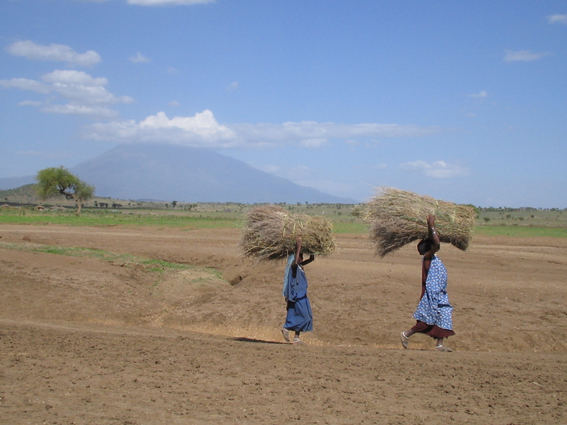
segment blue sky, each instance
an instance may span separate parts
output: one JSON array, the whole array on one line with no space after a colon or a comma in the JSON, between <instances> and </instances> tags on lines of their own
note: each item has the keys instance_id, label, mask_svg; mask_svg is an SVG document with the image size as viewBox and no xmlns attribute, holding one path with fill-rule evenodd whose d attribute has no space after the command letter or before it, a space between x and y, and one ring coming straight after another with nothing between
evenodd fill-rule
<instances>
[{"instance_id":1,"label":"blue sky","mask_svg":"<svg viewBox=\"0 0 567 425\"><path fill-rule=\"evenodd\" d=\"M563 1L457 1L221 0L2 0L0 10L0 177L25 176L49 166L74 166L122 143L157 142L207 147L303 185L359 201L370 199L377 187L390 186L455 202L486 206L567 208L567 3Z\"/></svg>"}]
</instances>

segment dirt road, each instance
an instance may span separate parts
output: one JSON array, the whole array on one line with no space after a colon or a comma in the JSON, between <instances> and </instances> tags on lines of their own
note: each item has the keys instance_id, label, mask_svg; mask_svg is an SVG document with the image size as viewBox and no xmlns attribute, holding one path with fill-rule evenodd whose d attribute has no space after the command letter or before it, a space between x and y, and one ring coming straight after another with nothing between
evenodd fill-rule
<instances>
[{"instance_id":1,"label":"dirt road","mask_svg":"<svg viewBox=\"0 0 567 425\"><path fill-rule=\"evenodd\" d=\"M314 317L314 332L305 335L302 347L283 343L279 329L286 313L281 293L283 262L258 263L240 258L237 230L202 230L111 227L106 228L0 225L0 424L282 424L302 422L308 424L567 424L567 284L567 240L555 239L474 238L467 253L445 245L439 254L449 270L449 295L454 308L455 336L448 340L455 353L435 353L432 340L419 334L411 340L409 351L401 349L398 332L412 325L412 315L420 293L420 266L415 247L409 246L382 259L375 256L365 235L342 235L337 238L337 251L329 258L318 258L306 268ZM143 265L141 258L191 265L181 270ZM111 258L94 255L98 251L68 255L82 247L116 254ZM61 253L37 252L44 247L68 248Z\"/></svg>"}]
</instances>

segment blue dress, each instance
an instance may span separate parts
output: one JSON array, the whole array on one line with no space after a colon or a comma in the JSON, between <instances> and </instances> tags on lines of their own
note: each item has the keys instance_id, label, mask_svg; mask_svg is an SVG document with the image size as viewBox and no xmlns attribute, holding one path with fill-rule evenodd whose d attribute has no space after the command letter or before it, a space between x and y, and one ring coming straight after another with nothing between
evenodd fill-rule
<instances>
[{"instance_id":1,"label":"blue dress","mask_svg":"<svg viewBox=\"0 0 567 425\"><path fill-rule=\"evenodd\" d=\"M313 327L312 313L310 303L307 294L308 281L302 268L298 264L294 278L292 270L288 270L287 274L287 281L284 287L284 297L288 300L286 321L284 325L285 329L303 332L306 331L312 331Z\"/></svg>"},{"instance_id":2,"label":"blue dress","mask_svg":"<svg viewBox=\"0 0 567 425\"><path fill-rule=\"evenodd\" d=\"M413 316L417 320L431 326L435 326L444 330L452 331L453 327L452 320L452 314L453 308L449 302L447 291L447 271L442 261L435 255L431 262L426 281L425 292L422 297Z\"/></svg>"}]
</instances>

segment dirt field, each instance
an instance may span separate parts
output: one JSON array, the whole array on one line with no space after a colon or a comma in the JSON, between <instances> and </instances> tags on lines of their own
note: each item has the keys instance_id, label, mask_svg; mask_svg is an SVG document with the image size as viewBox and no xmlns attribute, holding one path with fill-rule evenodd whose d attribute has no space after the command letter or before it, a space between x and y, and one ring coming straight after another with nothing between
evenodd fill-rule
<instances>
[{"instance_id":1,"label":"dirt field","mask_svg":"<svg viewBox=\"0 0 567 425\"><path fill-rule=\"evenodd\" d=\"M444 244L439 254L449 271L449 295L453 305L456 336L448 339L454 353L434 352L434 341L420 334L412 338L409 351L400 348L399 333L413 324L412 314L420 293L420 258L412 245L381 259L375 256L366 235L338 235L336 253L306 266L314 318L314 332L304 335L305 345L284 344L279 331L286 313L281 293L284 262L256 263L240 258L238 230L199 230L0 225L0 424L150 424L495 424L500 425L567 424L567 239L522 239L475 237L466 253ZM71 256L33 251L42 246L97 248L108 252L193 265L190 269L159 272L123 256L111 261L91 256ZM213 267L222 273L214 273L205 267Z\"/></svg>"}]
</instances>

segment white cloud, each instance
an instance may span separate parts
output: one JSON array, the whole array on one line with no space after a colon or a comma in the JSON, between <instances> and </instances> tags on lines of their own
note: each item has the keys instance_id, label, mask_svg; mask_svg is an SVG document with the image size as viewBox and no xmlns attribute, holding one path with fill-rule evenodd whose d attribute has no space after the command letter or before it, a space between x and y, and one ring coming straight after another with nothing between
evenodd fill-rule
<instances>
[{"instance_id":1,"label":"white cloud","mask_svg":"<svg viewBox=\"0 0 567 425\"><path fill-rule=\"evenodd\" d=\"M238 90L239 86L239 82L237 81L232 81L227 87L227 91L232 92Z\"/></svg>"},{"instance_id":2,"label":"white cloud","mask_svg":"<svg viewBox=\"0 0 567 425\"><path fill-rule=\"evenodd\" d=\"M33 60L64 62L70 65L83 66L90 66L100 62L101 58L97 52L90 50L84 53L78 53L68 46L59 44L40 45L28 40L24 41L19 41L12 44L5 49L11 54Z\"/></svg>"},{"instance_id":3,"label":"white cloud","mask_svg":"<svg viewBox=\"0 0 567 425\"><path fill-rule=\"evenodd\" d=\"M50 92L50 87L38 81L24 78L13 78L9 80L0 80L0 86L7 88L13 88L21 90L31 91L43 94L46 94Z\"/></svg>"},{"instance_id":4,"label":"white cloud","mask_svg":"<svg viewBox=\"0 0 567 425\"><path fill-rule=\"evenodd\" d=\"M232 127L238 135L249 143L261 145L270 145L283 143L296 142L313 147L322 145L332 139L348 140L351 144L358 138L407 137L421 136L434 133L438 129L394 124L364 123L346 124L327 122L303 121L301 122L286 122L279 124L266 123L248 124L236 124Z\"/></svg>"},{"instance_id":5,"label":"white cloud","mask_svg":"<svg viewBox=\"0 0 567 425\"><path fill-rule=\"evenodd\" d=\"M39 101L26 100L18 103L18 106L28 106L37 107L41 106L41 102Z\"/></svg>"},{"instance_id":6,"label":"white cloud","mask_svg":"<svg viewBox=\"0 0 567 425\"><path fill-rule=\"evenodd\" d=\"M322 123L312 121L298 122L285 122L280 124L266 123L251 124L247 123L228 125L219 124L210 110L206 110L189 117L178 116L170 119L163 111L137 122L134 120L118 122L101 123L91 126L88 137L96 139L127 142L146 141L220 147L239 146L257 147L293 144L310 148L318 148L332 140L347 140L351 143L359 138L370 139L380 137L418 137L435 133L438 129L392 124L382 124L372 123L350 124Z\"/></svg>"},{"instance_id":7,"label":"white cloud","mask_svg":"<svg viewBox=\"0 0 567 425\"><path fill-rule=\"evenodd\" d=\"M567 14L556 14L548 16L548 22L552 24L556 23L563 24L567 24Z\"/></svg>"},{"instance_id":8,"label":"white cloud","mask_svg":"<svg viewBox=\"0 0 567 425\"><path fill-rule=\"evenodd\" d=\"M135 56L130 57L129 60L133 63L149 63L150 61L150 59L139 52L137 52Z\"/></svg>"},{"instance_id":9,"label":"white cloud","mask_svg":"<svg viewBox=\"0 0 567 425\"><path fill-rule=\"evenodd\" d=\"M117 142L127 142L146 141L174 143L193 146L228 147L235 145L235 134L231 129L218 123L210 110L205 110L190 117L178 117L168 118L164 112L159 112L155 115L150 116L139 122L133 120L120 122L102 123L95 124L90 127L88 137L101 140L111 140Z\"/></svg>"},{"instance_id":10,"label":"white cloud","mask_svg":"<svg viewBox=\"0 0 567 425\"><path fill-rule=\"evenodd\" d=\"M470 94L469 97L473 98L482 99L488 97L488 95L487 91L483 90L479 91L481 92Z\"/></svg>"},{"instance_id":11,"label":"white cloud","mask_svg":"<svg viewBox=\"0 0 567 425\"><path fill-rule=\"evenodd\" d=\"M110 118L116 116L117 112L108 108L104 107L96 106L92 106L68 103L64 105L49 105L42 108L43 112L59 114L70 115L82 115L102 117L106 118Z\"/></svg>"},{"instance_id":12,"label":"white cloud","mask_svg":"<svg viewBox=\"0 0 567 425\"><path fill-rule=\"evenodd\" d=\"M214 3L216 0L127 0L127 4L142 6L158 6L179 5L192 5L201 4Z\"/></svg>"},{"instance_id":13,"label":"white cloud","mask_svg":"<svg viewBox=\"0 0 567 425\"><path fill-rule=\"evenodd\" d=\"M89 115L101 117L111 117L117 114L102 105L122 103L130 103L134 100L127 96L116 96L106 89L108 82L106 78L94 77L82 71L70 70L56 70L42 76L40 81L22 78L14 78L10 80L0 80L1 87L31 91L50 96L47 102L55 102L59 100L57 95L68 103L62 105L52 104L45 104L41 111L51 113ZM41 103L29 103L25 106L39 106Z\"/></svg>"},{"instance_id":14,"label":"white cloud","mask_svg":"<svg viewBox=\"0 0 567 425\"><path fill-rule=\"evenodd\" d=\"M141 129L178 129L187 132L198 134L203 137L207 138L220 136L226 138L231 132L225 127L218 124L213 114L209 109L202 112L198 113L191 117L173 117L170 120L164 112L159 112L155 115L149 116L139 123Z\"/></svg>"},{"instance_id":15,"label":"white cloud","mask_svg":"<svg viewBox=\"0 0 567 425\"><path fill-rule=\"evenodd\" d=\"M132 99L126 96L118 97L109 92L105 87L108 83L106 78L95 78L88 74L82 71L68 70L56 70L50 73L46 74L41 78L46 82L49 83L52 91L56 92L65 98L81 104L100 104L123 103L131 103Z\"/></svg>"},{"instance_id":16,"label":"white cloud","mask_svg":"<svg viewBox=\"0 0 567 425\"><path fill-rule=\"evenodd\" d=\"M46 74L42 78L43 80L53 84L67 84L80 85L103 86L108 83L107 79L103 77L96 78L85 72L73 70L56 70Z\"/></svg>"},{"instance_id":17,"label":"white cloud","mask_svg":"<svg viewBox=\"0 0 567 425\"><path fill-rule=\"evenodd\" d=\"M302 146L309 148L317 148L327 143L327 139L323 138L313 138L311 139L305 139L300 142Z\"/></svg>"},{"instance_id":18,"label":"white cloud","mask_svg":"<svg viewBox=\"0 0 567 425\"><path fill-rule=\"evenodd\" d=\"M402 169L418 171L429 177L442 179L468 175L468 170L460 166L447 164L446 162L441 160L430 163L420 160L409 162L401 164Z\"/></svg>"},{"instance_id":19,"label":"white cloud","mask_svg":"<svg viewBox=\"0 0 567 425\"><path fill-rule=\"evenodd\" d=\"M527 50L519 50L517 51L506 51L504 59L507 62L530 62L539 60L548 55L550 53L542 52L534 52Z\"/></svg>"},{"instance_id":20,"label":"white cloud","mask_svg":"<svg viewBox=\"0 0 567 425\"><path fill-rule=\"evenodd\" d=\"M180 102L177 101L177 100L173 100L168 103L168 106L174 107L178 107L180 106Z\"/></svg>"}]
</instances>

